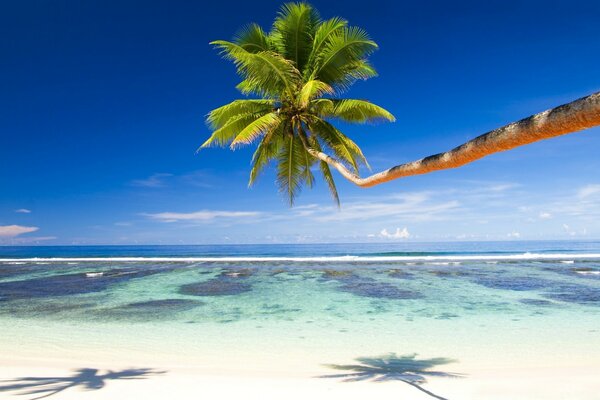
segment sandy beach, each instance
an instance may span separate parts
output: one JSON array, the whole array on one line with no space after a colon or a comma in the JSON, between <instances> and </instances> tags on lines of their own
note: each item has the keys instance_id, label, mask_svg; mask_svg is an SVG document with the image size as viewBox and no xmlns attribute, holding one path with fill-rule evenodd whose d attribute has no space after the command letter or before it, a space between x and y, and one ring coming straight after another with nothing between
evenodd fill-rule
<instances>
[{"instance_id":1,"label":"sandy beach","mask_svg":"<svg viewBox=\"0 0 600 400\"><path fill-rule=\"evenodd\" d=\"M34 398L48 394L54 399L92 399L141 398L152 399L204 397L219 398L278 399L283 397L292 399L327 398L361 399L368 398L395 399L429 399L436 398L401 381L371 382L344 382L340 379L322 379L315 376L330 374L331 370L316 366L302 371L286 369L286 365L257 368L251 372L247 368L224 370L212 366L172 364L160 365L149 363L135 363L131 360L116 360L108 364L67 360L23 359L3 357L0 361L0 374L4 379L0 385L0 398ZM460 365L460 369L465 372L465 377L458 379L431 378L422 387L440 398L455 399L594 399L600 398L600 383L597 378L600 374L600 368L587 366L573 366L558 368L518 368L473 370L466 365ZM44 384L44 381L30 379L37 378L56 377L52 384ZM15 390L6 390L9 385L28 385ZM82 365L97 372L81 372Z\"/></svg>"}]
</instances>

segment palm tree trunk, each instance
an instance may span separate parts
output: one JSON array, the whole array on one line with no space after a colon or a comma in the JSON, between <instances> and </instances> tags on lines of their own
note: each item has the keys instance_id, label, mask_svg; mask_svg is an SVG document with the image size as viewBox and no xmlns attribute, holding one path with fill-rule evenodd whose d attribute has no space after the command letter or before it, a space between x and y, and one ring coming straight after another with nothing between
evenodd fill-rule
<instances>
[{"instance_id":1,"label":"palm tree trunk","mask_svg":"<svg viewBox=\"0 0 600 400\"><path fill-rule=\"evenodd\" d=\"M345 178L361 187L369 187L400 178L428 173L440 170L455 168L465 165L489 155L546 139L579 131L600 125L600 91L588 96L537 114L494 130L477 137L449 151L429 156L419 160L399 165L365 178L360 177L347 169L345 165L324 153L305 146L310 154L337 169Z\"/></svg>"}]
</instances>

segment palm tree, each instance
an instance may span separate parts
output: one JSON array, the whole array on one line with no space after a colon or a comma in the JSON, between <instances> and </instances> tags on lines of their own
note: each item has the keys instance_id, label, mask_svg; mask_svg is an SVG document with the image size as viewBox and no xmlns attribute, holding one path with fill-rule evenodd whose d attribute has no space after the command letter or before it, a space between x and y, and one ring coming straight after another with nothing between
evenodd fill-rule
<instances>
[{"instance_id":1,"label":"palm tree","mask_svg":"<svg viewBox=\"0 0 600 400\"><path fill-rule=\"evenodd\" d=\"M201 148L216 145L229 145L232 149L258 141L258 145L253 157L249 184L253 184L261 171L273 159L277 165L277 183L292 205L303 184L312 186L314 179L312 169L317 163L335 201L339 203L338 193L327 160L319 160L311 151L321 152L325 149L331 152L342 165L357 174L359 166L368 164L359 147L331 123L333 119L359 123L380 120L394 121L393 115L381 107L364 100L337 98L339 94L348 89L357 79L367 79L377 74L366 58L378 48L363 29L349 26L347 21L340 18L322 20L314 8L304 3L290 3L282 7L269 34L256 24L247 25L231 42L221 40L212 42L221 52L224 57L234 62L243 81L236 87L244 94L260 98L236 100L210 112L207 119L214 132Z\"/></svg>"},{"instance_id":2,"label":"palm tree","mask_svg":"<svg viewBox=\"0 0 600 400\"><path fill-rule=\"evenodd\" d=\"M226 59L233 61L243 81L236 87L245 95L252 95L257 98L236 100L210 112L207 119L213 133L201 147L229 145L232 149L259 141L253 157L249 185L253 184L262 170L273 160L277 165L277 183L288 198L291 205L303 185L312 186L314 182L312 168L317 165L335 200L339 205L339 199L330 166L334 168L345 178L361 187L368 187L403 177L458 167L495 153L538 141L600 125L600 92L510 124L477 137L449 151L397 166L365 178L358 176L359 166L368 164L360 148L331 123L336 120L354 123L363 123L381 120L394 121L393 115L381 107L364 100L338 98L357 80L371 78L377 74L367 59L378 47L361 28L349 26L347 21L338 17L322 20L315 9L306 3L291 3L283 6L268 34L257 24L250 24L239 32L232 41L212 41Z\"/></svg>"}]
</instances>

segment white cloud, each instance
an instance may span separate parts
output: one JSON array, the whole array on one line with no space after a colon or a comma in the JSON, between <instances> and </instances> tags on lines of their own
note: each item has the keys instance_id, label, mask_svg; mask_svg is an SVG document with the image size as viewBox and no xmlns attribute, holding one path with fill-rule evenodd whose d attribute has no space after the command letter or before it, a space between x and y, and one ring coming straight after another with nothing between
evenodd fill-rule
<instances>
[{"instance_id":1,"label":"white cloud","mask_svg":"<svg viewBox=\"0 0 600 400\"><path fill-rule=\"evenodd\" d=\"M383 238L392 239L407 239L411 236L407 228L405 226L403 229L397 228L395 232L393 233L388 232L385 228L380 231L379 236Z\"/></svg>"},{"instance_id":2,"label":"white cloud","mask_svg":"<svg viewBox=\"0 0 600 400\"><path fill-rule=\"evenodd\" d=\"M165 187L165 179L174 175L167 173L156 173L145 179L134 180L130 183L134 186L153 188Z\"/></svg>"},{"instance_id":3,"label":"white cloud","mask_svg":"<svg viewBox=\"0 0 600 400\"><path fill-rule=\"evenodd\" d=\"M256 211L230 211L208 210L203 210L199 211L186 213L169 212L155 213L147 213L143 215L155 220L163 222L178 222L182 221L197 222L210 222L219 218L240 218L257 217L261 215L261 213Z\"/></svg>"},{"instance_id":4,"label":"white cloud","mask_svg":"<svg viewBox=\"0 0 600 400\"><path fill-rule=\"evenodd\" d=\"M28 233L36 231L40 228L36 227L32 227L16 225L8 225L4 226L0 226L0 237L10 238L15 237L19 235Z\"/></svg>"},{"instance_id":5,"label":"white cloud","mask_svg":"<svg viewBox=\"0 0 600 400\"><path fill-rule=\"evenodd\" d=\"M596 194L600 194L600 184L591 184L581 188L578 192L577 197L581 198L582 199L590 197Z\"/></svg>"},{"instance_id":6,"label":"white cloud","mask_svg":"<svg viewBox=\"0 0 600 400\"><path fill-rule=\"evenodd\" d=\"M509 238L511 238L516 239L521 237L521 234L520 233L515 231L515 232L508 233L507 236Z\"/></svg>"},{"instance_id":7,"label":"white cloud","mask_svg":"<svg viewBox=\"0 0 600 400\"><path fill-rule=\"evenodd\" d=\"M23 208L15 210L16 213L22 213L27 214L31 213L31 210Z\"/></svg>"},{"instance_id":8,"label":"white cloud","mask_svg":"<svg viewBox=\"0 0 600 400\"><path fill-rule=\"evenodd\" d=\"M460 204L455 200L442 200L434 199L436 193L428 192L415 192L411 193L404 193L377 199L343 203L340 210L333 207L321 207L314 211L314 219L323 222L336 221L369 220L376 218L400 218L411 221L421 221L440 220L447 219L449 213L459 208Z\"/></svg>"},{"instance_id":9,"label":"white cloud","mask_svg":"<svg viewBox=\"0 0 600 400\"><path fill-rule=\"evenodd\" d=\"M541 219L550 219L552 218L552 214L548 212L540 212L538 216L540 220Z\"/></svg>"}]
</instances>

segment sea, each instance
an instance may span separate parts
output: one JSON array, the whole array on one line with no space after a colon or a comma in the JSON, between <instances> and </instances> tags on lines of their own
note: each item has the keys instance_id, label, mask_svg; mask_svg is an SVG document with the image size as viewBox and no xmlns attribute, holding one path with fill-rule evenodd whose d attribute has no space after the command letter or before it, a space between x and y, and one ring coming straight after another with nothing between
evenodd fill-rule
<instances>
[{"instance_id":1,"label":"sea","mask_svg":"<svg viewBox=\"0 0 600 400\"><path fill-rule=\"evenodd\" d=\"M130 357L132 361L162 364L200 363L227 371L228 367L248 371L276 371L285 363L287 370L309 372L327 365L372 357L413 357L451 362L455 372L467 374L481 368L542 367L562 365L600 367L600 241L525 241L418 243L408 241L383 243L160 246L0 246L0 351L16 359L79 359L109 362L112 357Z\"/></svg>"}]
</instances>

